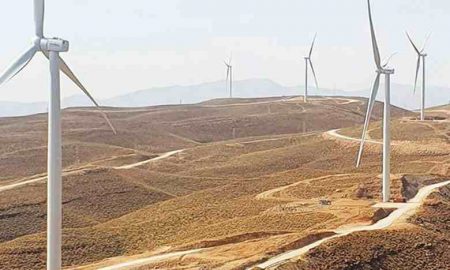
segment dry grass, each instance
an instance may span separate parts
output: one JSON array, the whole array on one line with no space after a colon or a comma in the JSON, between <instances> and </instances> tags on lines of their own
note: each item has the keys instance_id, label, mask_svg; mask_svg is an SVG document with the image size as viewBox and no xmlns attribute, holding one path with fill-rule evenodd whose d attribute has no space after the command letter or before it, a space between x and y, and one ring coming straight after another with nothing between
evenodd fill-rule
<instances>
[{"instance_id":1,"label":"dry grass","mask_svg":"<svg viewBox=\"0 0 450 270\"><path fill-rule=\"evenodd\" d=\"M344 100L319 100L307 105L295 100L258 104L269 100L252 101L244 100L231 104L224 101L188 106L160 106L131 112L116 109L110 114L119 131L119 136L113 137L99 119L88 111L73 110L65 113L65 130L67 167L89 164L97 166L82 173L64 178L64 265L82 265L115 256L137 254L166 247L177 249L184 247L212 246L218 249L231 245L241 252L229 252L229 258L198 258L201 266L222 265L223 269L231 268L230 260L236 259L234 266L256 260L278 251L281 243L293 242L317 231L328 230L347 223L371 222L374 212L369 207L371 202L379 197L380 150L378 146L369 147L364 156L364 166L360 170L354 167L358 144L324 139L320 131L357 125L363 121L364 103L359 101L348 103ZM37 183L1 193L0 199L0 234L4 242L0 244L0 260L5 263L2 269L42 269L45 259L45 183ZM401 144L393 153L394 193L401 194L401 176L406 173L417 174L428 174L432 171L448 176L446 149L426 152L406 151ZM32 124L40 133L28 134L31 142L37 141L44 131L44 115L19 119L21 125L10 119L0 120L0 130L13 134L30 132L23 124ZM108 167L142 160L161 152L183 148L188 150L170 158L128 170L115 170ZM24 142L2 152L24 162L29 159L22 157L32 143ZM287 200L257 198L259 193L299 183L275 195ZM335 204L329 208L319 207L318 199L329 196ZM362 184L366 187L371 198L358 198L355 193ZM45 148L31 154L38 164L44 161ZM429 145L443 143L439 134L428 141ZM393 116L403 117L409 113L394 108ZM84 150L82 158L78 163L75 152L76 148ZM34 170L23 175L41 171L43 165L33 165ZM237 139L232 137L232 127L236 127ZM374 116L379 117L379 103ZM419 132L414 127L405 132ZM313 180L324 176L330 176L324 179ZM356 127L348 131L356 133ZM245 250L254 244L254 249Z\"/></svg>"}]
</instances>

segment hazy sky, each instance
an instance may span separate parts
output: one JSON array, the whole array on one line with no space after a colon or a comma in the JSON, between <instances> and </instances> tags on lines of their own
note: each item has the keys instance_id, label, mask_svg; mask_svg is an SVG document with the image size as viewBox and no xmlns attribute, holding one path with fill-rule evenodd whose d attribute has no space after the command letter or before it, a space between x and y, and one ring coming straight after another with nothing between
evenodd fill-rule
<instances>
[{"instance_id":1,"label":"hazy sky","mask_svg":"<svg viewBox=\"0 0 450 270\"><path fill-rule=\"evenodd\" d=\"M185 85L225 79L226 71L223 61L233 51L235 79L268 78L288 86L303 84L304 62L302 56L306 54L314 32L318 32L317 49L313 55L321 87L355 90L369 87L375 70L372 58L365 0L115 0L47 0L45 32L48 37L57 36L71 41L71 50L63 56L96 98L105 98L156 86ZM374 18L382 55L387 56L394 51L399 53L391 62L397 70L392 82L411 84L414 76L416 57L403 32L408 29L420 45L429 31L433 32L428 48L429 82L434 85L450 86L450 2L446 0L372 0ZM32 0L17 0L5 2L0 11L0 35L2 39L0 46L0 67L2 71L29 45L33 33ZM48 66L43 57L38 55L22 74L0 89L0 100L19 101L39 101L48 99ZM78 93L73 85L63 78L63 97Z\"/></svg>"}]
</instances>

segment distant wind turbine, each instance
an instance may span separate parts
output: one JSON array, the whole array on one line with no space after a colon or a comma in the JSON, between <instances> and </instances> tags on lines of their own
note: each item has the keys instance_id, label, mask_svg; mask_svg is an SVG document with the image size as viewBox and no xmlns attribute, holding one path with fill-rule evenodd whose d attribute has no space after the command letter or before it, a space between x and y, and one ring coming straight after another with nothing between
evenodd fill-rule
<instances>
[{"instance_id":1,"label":"distant wind turbine","mask_svg":"<svg viewBox=\"0 0 450 270\"><path fill-rule=\"evenodd\" d=\"M391 141L390 136L390 76L394 73L394 69L388 69L387 66L391 57L387 59L385 64L382 64L376 37L372 18L370 0L367 0L368 6L368 12L374 58L377 69L376 71L377 75L374 82L368 104L364 127L359 151L357 161L357 167L359 167L361 163L361 159L363 152L366 136L374 105L376 101L376 98L379 88L381 74L385 76L385 95L384 110L383 133L383 188L382 186L383 201L387 203L390 199L390 145Z\"/></svg>"},{"instance_id":2,"label":"distant wind turbine","mask_svg":"<svg viewBox=\"0 0 450 270\"><path fill-rule=\"evenodd\" d=\"M425 121L425 103L426 97L425 99L426 93L426 67L425 62L427 55L428 54L424 53L425 47L430 36L429 34L425 41L422 48L419 50L418 48L412 40L409 34L406 32L407 37L414 49L418 56L416 70L414 88L414 94L416 91L418 78L421 62L422 62L423 73L422 76L422 81L421 102L421 121Z\"/></svg>"},{"instance_id":3,"label":"distant wind turbine","mask_svg":"<svg viewBox=\"0 0 450 270\"><path fill-rule=\"evenodd\" d=\"M229 97L232 98L233 96L233 73L232 60L232 56L230 56L229 62L225 61L224 62L227 68L226 83L226 84L229 89Z\"/></svg>"},{"instance_id":4,"label":"distant wind turbine","mask_svg":"<svg viewBox=\"0 0 450 270\"><path fill-rule=\"evenodd\" d=\"M317 35L317 33L316 33L312 42L312 44L308 56L304 57L306 66L305 67L305 87L304 98L304 102L307 102L308 98L308 71L310 65L315 81L316 87L318 90L318 82L313 64L311 58L313 51Z\"/></svg>"},{"instance_id":5,"label":"distant wind turbine","mask_svg":"<svg viewBox=\"0 0 450 270\"><path fill-rule=\"evenodd\" d=\"M42 52L45 57L49 59L50 63L51 86L49 98L48 123L48 185L47 232L47 270L57 270L61 269L61 243L62 221L62 182L61 173L62 167L60 97L60 70L70 78L88 97L95 105L99 109L99 105L77 78L68 66L58 54L69 50L69 42L58 38L46 38L44 35L44 13L45 5L44 0L34 0L34 9L35 35L32 45L0 76L0 86L21 72L32 59L37 52ZM105 114L100 109L100 111L115 134L115 129Z\"/></svg>"}]
</instances>

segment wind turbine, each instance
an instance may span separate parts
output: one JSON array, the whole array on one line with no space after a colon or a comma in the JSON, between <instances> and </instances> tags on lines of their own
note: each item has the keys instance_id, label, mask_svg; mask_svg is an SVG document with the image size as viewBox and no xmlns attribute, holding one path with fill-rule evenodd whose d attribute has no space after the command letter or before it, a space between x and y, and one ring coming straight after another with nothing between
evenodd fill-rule
<instances>
[{"instance_id":1,"label":"wind turbine","mask_svg":"<svg viewBox=\"0 0 450 270\"><path fill-rule=\"evenodd\" d=\"M425 62L427 55L424 51L425 50L425 46L430 36L429 34L428 37L427 37L421 50L419 50L412 40L409 34L406 31L406 34L410 42L418 56L415 78L414 89L414 94L416 91L417 83L421 62L422 62L423 73L422 76L422 82L421 103L421 121L425 121L425 101L426 79L426 67Z\"/></svg>"},{"instance_id":2,"label":"wind turbine","mask_svg":"<svg viewBox=\"0 0 450 270\"><path fill-rule=\"evenodd\" d=\"M367 0L368 6L368 12L370 27L372 44L375 63L377 68L376 72L377 74L372 89L370 98L368 104L364 127L357 161L357 167L360 167L365 141L366 135L374 105L376 101L376 98L379 88L381 74L385 76L385 95L384 110L383 133L383 188L382 186L383 201L387 203L390 199L390 132L390 76L394 73L394 69L386 68L392 56L387 59L385 64L381 64L381 59L376 37L372 18L370 0Z\"/></svg>"},{"instance_id":3,"label":"wind turbine","mask_svg":"<svg viewBox=\"0 0 450 270\"><path fill-rule=\"evenodd\" d=\"M45 57L49 59L50 65L51 88L49 98L48 123L48 154L47 215L47 270L57 270L61 269L61 245L62 223L62 179L61 172L62 168L61 131L60 86L60 71L67 75L88 97L95 105L99 109L101 108L59 55L59 53L69 51L69 42L58 38L46 38L44 35L44 16L45 4L44 0L34 0L35 37L33 39L33 44L0 76L0 86L11 79L24 69L37 52L42 52ZM100 111L115 134L116 133L114 128L104 112Z\"/></svg>"},{"instance_id":4,"label":"wind turbine","mask_svg":"<svg viewBox=\"0 0 450 270\"><path fill-rule=\"evenodd\" d=\"M229 97L232 98L233 91L232 93L233 87L233 79L232 74L233 76L232 69L233 69L232 64L232 56L230 56L229 62L225 61L224 62L227 68L226 85L228 86L229 84Z\"/></svg>"},{"instance_id":5,"label":"wind turbine","mask_svg":"<svg viewBox=\"0 0 450 270\"><path fill-rule=\"evenodd\" d=\"M316 87L318 90L318 82L313 64L311 58L313 51L317 35L317 33L316 33L312 42L312 44L308 56L304 57L305 61L305 87L304 98L304 102L307 102L308 98L308 71L310 65L315 81Z\"/></svg>"}]
</instances>

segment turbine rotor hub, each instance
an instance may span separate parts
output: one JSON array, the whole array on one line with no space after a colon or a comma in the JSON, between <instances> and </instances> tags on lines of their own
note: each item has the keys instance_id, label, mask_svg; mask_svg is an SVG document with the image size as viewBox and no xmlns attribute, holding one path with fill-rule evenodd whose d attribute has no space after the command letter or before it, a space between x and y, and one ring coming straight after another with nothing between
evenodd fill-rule
<instances>
[{"instance_id":1,"label":"turbine rotor hub","mask_svg":"<svg viewBox=\"0 0 450 270\"><path fill-rule=\"evenodd\" d=\"M37 36L33 38L32 42L35 46L36 48L41 49L41 39L43 38L41 38Z\"/></svg>"}]
</instances>

